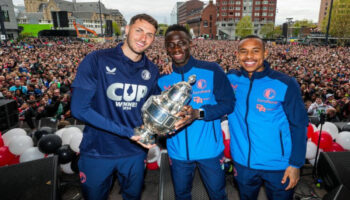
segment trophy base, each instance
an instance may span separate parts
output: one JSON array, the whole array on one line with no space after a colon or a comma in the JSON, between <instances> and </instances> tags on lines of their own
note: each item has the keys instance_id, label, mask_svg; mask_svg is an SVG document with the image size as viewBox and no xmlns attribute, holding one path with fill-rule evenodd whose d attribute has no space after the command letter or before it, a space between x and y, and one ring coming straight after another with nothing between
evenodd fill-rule
<instances>
[{"instance_id":1,"label":"trophy base","mask_svg":"<svg viewBox=\"0 0 350 200\"><path fill-rule=\"evenodd\" d=\"M135 136L141 136L141 139L138 141L140 142L147 145L150 144L155 144L155 134L148 130L149 129L143 128L143 129L140 127L138 127L134 129Z\"/></svg>"}]
</instances>

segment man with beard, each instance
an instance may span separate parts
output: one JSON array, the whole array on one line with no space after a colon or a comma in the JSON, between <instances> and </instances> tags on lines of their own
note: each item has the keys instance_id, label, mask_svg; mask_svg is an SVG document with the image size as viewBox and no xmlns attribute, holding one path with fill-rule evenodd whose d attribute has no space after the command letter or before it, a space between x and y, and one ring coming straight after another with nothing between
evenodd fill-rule
<instances>
[{"instance_id":1,"label":"man with beard","mask_svg":"<svg viewBox=\"0 0 350 200\"><path fill-rule=\"evenodd\" d=\"M80 145L80 158L78 162L82 187L83 197L88 200L107 199L112 184L113 176L116 171L121 188L123 199L140 199L143 184L144 170L144 161L146 157L147 148L151 148L154 145L145 145L138 142L141 136L134 136L134 128L142 125L141 107L150 95L159 93L157 85L157 81L159 74L157 66L150 62L144 53L154 40L158 25L156 20L146 14L140 14L133 17L126 29L127 39L115 48L95 51L87 55L79 65L75 80L72 85L73 91L71 105L72 116L86 123L82 141Z\"/></svg>"},{"instance_id":2,"label":"man with beard","mask_svg":"<svg viewBox=\"0 0 350 200\"><path fill-rule=\"evenodd\" d=\"M180 25L173 25L167 28L165 36L165 46L168 54L171 58L173 63L173 73L160 77L158 83L159 87L163 90L176 83L182 81L187 81L191 75L196 75L196 82L192 87L192 99L189 104L181 111L177 115L183 118L175 124L176 132L167 138L167 148L169 155L175 194L177 200L184 199L191 199L191 191L195 168L198 167L202 178L211 199L227 199L225 188L225 173L223 169L223 153L224 147L221 129L220 118L228 113L232 112L234 105L234 96L233 91L225 74L218 64L204 61L197 60L190 55L190 49L192 45L191 37L187 29Z\"/></svg>"},{"instance_id":3,"label":"man with beard","mask_svg":"<svg viewBox=\"0 0 350 200\"><path fill-rule=\"evenodd\" d=\"M299 168L303 166L305 160L306 146L306 128L308 124L308 117L301 96L300 88L295 79L284 74L271 69L268 62L264 61L268 54L267 50L262 39L257 36L252 35L242 39L239 43L237 55L238 60L241 66L241 70L233 70L229 72L228 77L232 85L235 89L236 101L234 111L228 117L231 137L231 153L235 167L235 178L238 184L239 192L241 200L253 200L257 199L260 187L264 184L266 189L266 193L269 200L288 200L293 198L293 189L299 180L300 172Z\"/></svg>"}]
</instances>

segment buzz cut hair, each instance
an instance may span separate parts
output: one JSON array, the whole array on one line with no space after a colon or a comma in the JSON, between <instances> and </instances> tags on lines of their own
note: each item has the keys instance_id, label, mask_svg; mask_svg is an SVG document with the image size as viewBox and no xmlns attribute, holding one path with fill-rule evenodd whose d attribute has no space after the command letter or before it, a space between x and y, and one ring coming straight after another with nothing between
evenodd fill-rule
<instances>
[{"instance_id":1,"label":"buzz cut hair","mask_svg":"<svg viewBox=\"0 0 350 200\"><path fill-rule=\"evenodd\" d=\"M263 49L265 50L265 44L264 40L260 37L256 35L250 35L243 37L240 41L240 42L246 39L257 39L261 41L263 45Z\"/></svg>"},{"instance_id":2,"label":"buzz cut hair","mask_svg":"<svg viewBox=\"0 0 350 200\"><path fill-rule=\"evenodd\" d=\"M186 33L186 35L190 38L191 38L191 34L189 32L187 28L179 24L174 24L170 26L169 26L166 31L165 34L166 37L168 33L172 31L181 31L185 33Z\"/></svg>"}]
</instances>

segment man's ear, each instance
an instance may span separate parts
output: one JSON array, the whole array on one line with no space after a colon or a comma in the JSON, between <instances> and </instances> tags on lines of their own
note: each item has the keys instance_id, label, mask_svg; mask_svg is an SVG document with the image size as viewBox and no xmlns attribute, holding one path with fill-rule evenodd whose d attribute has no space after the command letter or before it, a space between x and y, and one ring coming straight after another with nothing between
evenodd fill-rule
<instances>
[{"instance_id":1,"label":"man's ear","mask_svg":"<svg viewBox=\"0 0 350 200\"><path fill-rule=\"evenodd\" d=\"M191 39L189 42L190 48L195 47L195 45L192 41Z\"/></svg>"},{"instance_id":2,"label":"man's ear","mask_svg":"<svg viewBox=\"0 0 350 200\"><path fill-rule=\"evenodd\" d=\"M128 24L125 28L125 35L128 35L129 30L130 26Z\"/></svg>"},{"instance_id":3,"label":"man's ear","mask_svg":"<svg viewBox=\"0 0 350 200\"><path fill-rule=\"evenodd\" d=\"M265 49L264 52L264 59L266 59L267 58L269 53L268 49Z\"/></svg>"}]
</instances>

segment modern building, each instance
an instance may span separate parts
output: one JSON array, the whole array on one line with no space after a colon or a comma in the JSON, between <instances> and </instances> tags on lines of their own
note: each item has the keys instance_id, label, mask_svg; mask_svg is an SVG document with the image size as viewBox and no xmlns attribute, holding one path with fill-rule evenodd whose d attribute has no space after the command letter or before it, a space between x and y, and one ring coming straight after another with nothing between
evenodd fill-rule
<instances>
[{"instance_id":1,"label":"modern building","mask_svg":"<svg viewBox=\"0 0 350 200\"><path fill-rule=\"evenodd\" d=\"M219 39L236 39L237 37L235 34L236 26L242 17L246 16L250 16L252 20L254 27L253 33L259 35L262 26L268 23L275 23L276 12L276 8L277 0L216 0L217 12L217 20L216 25L217 31L217 35Z\"/></svg>"},{"instance_id":2,"label":"modern building","mask_svg":"<svg viewBox=\"0 0 350 200\"><path fill-rule=\"evenodd\" d=\"M171 26L172 24L176 24L178 23L177 19L178 20L177 14L178 16L178 10L180 6L181 5L185 2L176 2L176 3L173 8L170 15L170 22Z\"/></svg>"},{"instance_id":3,"label":"modern building","mask_svg":"<svg viewBox=\"0 0 350 200\"><path fill-rule=\"evenodd\" d=\"M177 19L177 23L183 25L188 24L188 21L198 17L198 15L203 8L204 4L202 1L196 0L190 0L185 2L178 7Z\"/></svg>"},{"instance_id":4,"label":"modern building","mask_svg":"<svg viewBox=\"0 0 350 200\"><path fill-rule=\"evenodd\" d=\"M67 11L68 18L69 22L69 29L73 29L73 20L80 24L88 28L93 30L100 35L101 32L101 18L102 20L102 25L104 28L106 20L111 20L116 22L121 28L127 24L122 14L116 9L107 9L103 3L95 2L81 2L77 3L76 0L70 2L62 0L24 0L26 13L20 13L17 18L18 22L21 23L49 24L53 23L52 12Z\"/></svg>"},{"instance_id":5,"label":"modern building","mask_svg":"<svg viewBox=\"0 0 350 200\"><path fill-rule=\"evenodd\" d=\"M330 8L331 0L321 0L320 5L319 16L318 23L318 27L321 28L323 21L324 20L328 20L326 19L325 19L328 12L329 6Z\"/></svg>"},{"instance_id":6,"label":"modern building","mask_svg":"<svg viewBox=\"0 0 350 200\"><path fill-rule=\"evenodd\" d=\"M18 37L19 33L18 27L14 10L14 6L12 0L1 0L0 3L0 40L7 39L15 39Z\"/></svg>"}]
</instances>

